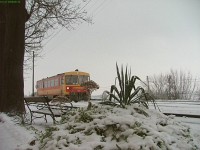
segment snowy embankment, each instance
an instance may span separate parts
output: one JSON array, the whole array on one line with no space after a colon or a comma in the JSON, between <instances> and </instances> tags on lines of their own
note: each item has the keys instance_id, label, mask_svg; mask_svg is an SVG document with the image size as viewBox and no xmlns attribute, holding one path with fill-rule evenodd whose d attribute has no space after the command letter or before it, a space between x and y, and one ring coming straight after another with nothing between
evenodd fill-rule
<instances>
[{"instance_id":1,"label":"snowy embankment","mask_svg":"<svg viewBox=\"0 0 200 150\"><path fill-rule=\"evenodd\" d=\"M0 113L0 150L20 150L23 148L29 147L29 142L35 139L35 133L34 135L32 131L30 131L16 123L16 122L13 117L9 117L6 115L2 113Z\"/></svg>"},{"instance_id":2,"label":"snowy embankment","mask_svg":"<svg viewBox=\"0 0 200 150\"><path fill-rule=\"evenodd\" d=\"M3 132L6 136L10 135L3 145L8 141L14 144L7 144L10 148L12 150L13 146L19 145L14 149L27 149L27 148L35 150L39 149L50 150L58 149L71 150L113 150L120 149L124 150L151 149L173 149L181 150L200 149L200 136L199 132L195 132L190 126L185 125L172 116L166 116L156 110L145 108L137 105L129 106L125 109L102 105L97 105L88 110L85 107L78 110L69 112L67 115L62 117L60 124L54 126L52 123L46 130L46 132L40 133L40 125L42 126L46 123L38 118L33 125L28 127L36 128L32 132L32 133L17 125L15 126L4 114L0 114L1 121L0 124L1 137ZM0 140L0 149L3 149L2 144L2 140ZM36 140L31 146L29 143L34 140ZM38 131L36 135L34 133L37 129ZM38 119L40 123L38 126ZM15 137L16 133L19 135Z\"/></svg>"},{"instance_id":3,"label":"snowy embankment","mask_svg":"<svg viewBox=\"0 0 200 150\"><path fill-rule=\"evenodd\" d=\"M121 149L125 150L132 149L180 149L198 149L200 148L197 142L194 138L190 131L190 128L174 120L173 117L168 117L154 110L146 109L137 105L127 107L127 109L118 108L114 108L109 106L95 106L90 110L83 109L69 113L67 117L63 120L62 124L50 129L46 134L51 135L47 137L44 134L42 141L41 148L46 149L55 149L88 150L99 149L112 150Z\"/></svg>"}]
</instances>

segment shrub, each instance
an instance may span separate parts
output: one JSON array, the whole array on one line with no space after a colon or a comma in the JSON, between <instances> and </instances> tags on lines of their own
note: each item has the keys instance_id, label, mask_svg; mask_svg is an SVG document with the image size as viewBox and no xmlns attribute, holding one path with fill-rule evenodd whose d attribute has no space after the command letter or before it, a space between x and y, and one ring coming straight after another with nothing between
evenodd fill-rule
<instances>
[{"instance_id":1,"label":"shrub","mask_svg":"<svg viewBox=\"0 0 200 150\"><path fill-rule=\"evenodd\" d=\"M83 86L87 89L88 93L86 94L86 98L84 99L89 100L90 99L92 92L98 89L99 89L99 85L95 82L92 80L84 82L80 85Z\"/></svg>"}]
</instances>

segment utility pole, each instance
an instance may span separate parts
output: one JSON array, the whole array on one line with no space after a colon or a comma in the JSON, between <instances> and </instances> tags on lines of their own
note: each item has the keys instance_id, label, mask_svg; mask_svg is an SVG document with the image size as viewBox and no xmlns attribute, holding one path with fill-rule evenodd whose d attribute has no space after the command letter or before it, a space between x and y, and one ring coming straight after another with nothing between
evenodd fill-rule
<instances>
[{"instance_id":1,"label":"utility pole","mask_svg":"<svg viewBox=\"0 0 200 150\"><path fill-rule=\"evenodd\" d=\"M149 77L148 76L146 78L147 82L148 94L150 90L149 83Z\"/></svg>"},{"instance_id":2,"label":"utility pole","mask_svg":"<svg viewBox=\"0 0 200 150\"><path fill-rule=\"evenodd\" d=\"M32 96L34 96L34 59L35 55L33 50L33 61L32 72L33 70L32 75Z\"/></svg>"}]
</instances>

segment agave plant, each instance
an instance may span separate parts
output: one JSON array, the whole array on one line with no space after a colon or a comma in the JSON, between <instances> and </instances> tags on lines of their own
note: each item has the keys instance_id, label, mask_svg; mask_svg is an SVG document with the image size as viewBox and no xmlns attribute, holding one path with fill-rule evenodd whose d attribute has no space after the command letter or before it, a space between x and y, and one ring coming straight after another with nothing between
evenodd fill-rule
<instances>
[{"instance_id":1,"label":"agave plant","mask_svg":"<svg viewBox=\"0 0 200 150\"><path fill-rule=\"evenodd\" d=\"M135 76L131 76L131 69L129 72L126 65L125 73L122 65L121 70L121 74L120 72L117 64L116 63L117 76L119 87L118 89L116 85L116 84L111 86L110 92L106 92L109 94L109 101L102 102L102 104L114 105L114 106L118 105L123 108L125 108L126 105L129 105L133 103L137 103L142 104L147 108L148 108L148 100L151 98L140 85L136 87L136 82L137 80L141 81L141 79L139 77ZM118 103L118 104L112 101L112 99L116 100Z\"/></svg>"}]
</instances>

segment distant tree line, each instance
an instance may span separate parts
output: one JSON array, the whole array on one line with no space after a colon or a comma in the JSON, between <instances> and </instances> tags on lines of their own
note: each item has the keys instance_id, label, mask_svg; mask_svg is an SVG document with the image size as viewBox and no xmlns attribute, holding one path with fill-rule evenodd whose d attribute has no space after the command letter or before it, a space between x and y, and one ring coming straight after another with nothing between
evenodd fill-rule
<instances>
[{"instance_id":1,"label":"distant tree line","mask_svg":"<svg viewBox=\"0 0 200 150\"><path fill-rule=\"evenodd\" d=\"M156 99L166 99L171 100L182 99L187 100L196 99L200 99L200 91L198 83L198 80L192 76L193 75L189 72L186 72L174 70L171 69L169 73L157 75L151 76L153 77L148 77L147 84L148 84L148 88L150 93L153 94Z\"/></svg>"}]
</instances>

